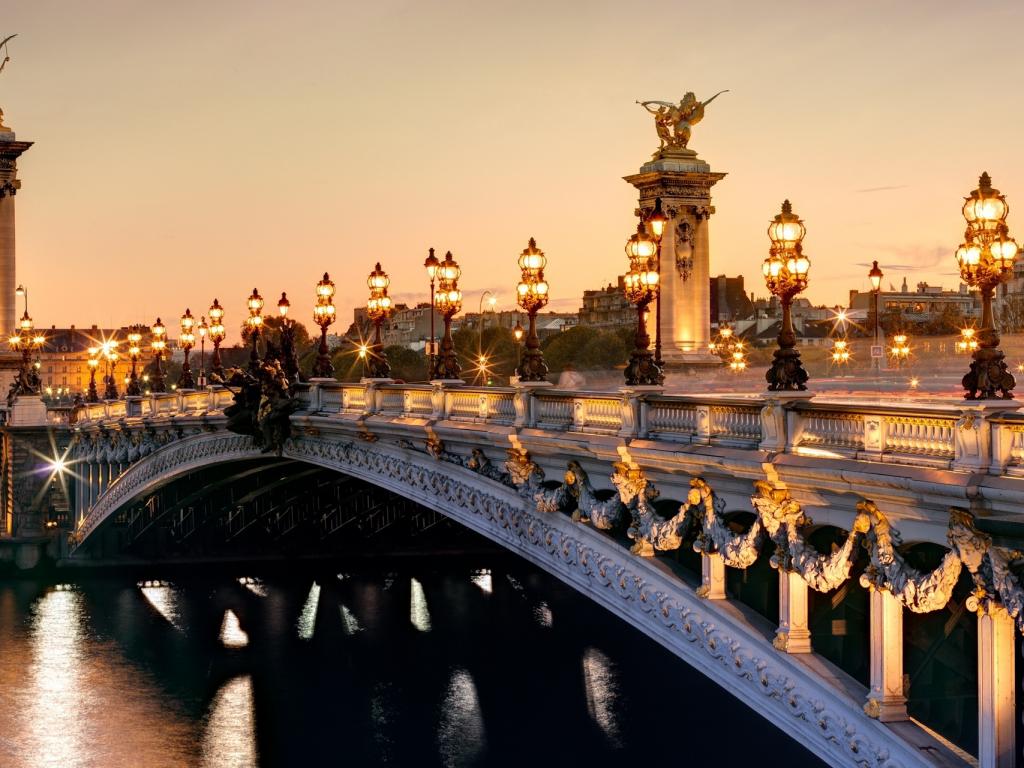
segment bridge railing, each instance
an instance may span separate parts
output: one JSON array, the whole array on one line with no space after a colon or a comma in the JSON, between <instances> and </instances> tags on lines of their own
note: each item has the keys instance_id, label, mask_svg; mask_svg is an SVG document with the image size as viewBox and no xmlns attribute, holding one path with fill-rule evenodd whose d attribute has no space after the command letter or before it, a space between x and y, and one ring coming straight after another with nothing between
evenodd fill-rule
<instances>
[{"instance_id":1,"label":"bridge railing","mask_svg":"<svg viewBox=\"0 0 1024 768\"><path fill-rule=\"evenodd\" d=\"M489 387L318 380L299 388L298 396L305 411L351 418L388 417L489 424L571 433L600 434L686 444L711 444L743 449L759 449L825 458L847 458L1024 476L1024 417L1012 402L921 402L894 404L771 393L756 395L668 395L657 391L577 392L545 387ZM155 419L221 411L232 402L232 393L221 386L89 404L79 411L77 421L115 421L136 417Z\"/></svg>"}]
</instances>

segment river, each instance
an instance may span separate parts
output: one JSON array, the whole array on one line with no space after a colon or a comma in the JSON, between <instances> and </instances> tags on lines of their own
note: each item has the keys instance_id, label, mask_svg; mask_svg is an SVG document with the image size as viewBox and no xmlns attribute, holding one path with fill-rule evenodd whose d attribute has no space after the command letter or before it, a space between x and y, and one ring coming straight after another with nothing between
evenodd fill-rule
<instances>
[{"instance_id":1,"label":"river","mask_svg":"<svg viewBox=\"0 0 1024 768\"><path fill-rule=\"evenodd\" d=\"M792 768L823 765L808 752L662 647L566 586L515 558L497 554L466 559L440 556L281 567L197 567L76 576L67 580L10 578L0 581L0 763L4 768L154 766L576 766L627 766L650 760L681 766L761 764L767 756Z\"/></svg>"}]
</instances>

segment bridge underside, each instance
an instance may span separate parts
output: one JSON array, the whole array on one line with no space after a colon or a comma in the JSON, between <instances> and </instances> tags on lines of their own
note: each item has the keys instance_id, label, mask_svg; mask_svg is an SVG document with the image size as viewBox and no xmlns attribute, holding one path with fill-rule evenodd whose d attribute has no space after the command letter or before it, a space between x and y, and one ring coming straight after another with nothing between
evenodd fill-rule
<instances>
[{"instance_id":1,"label":"bridge underside","mask_svg":"<svg viewBox=\"0 0 1024 768\"><path fill-rule=\"evenodd\" d=\"M338 471L284 458L257 457L207 466L177 477L132 500L111 517L76 552L75 561L101 562L247 559L364 554L418 550L478 550L488 543L443 515L388 490Z\"/></svg>"}]
</instances>

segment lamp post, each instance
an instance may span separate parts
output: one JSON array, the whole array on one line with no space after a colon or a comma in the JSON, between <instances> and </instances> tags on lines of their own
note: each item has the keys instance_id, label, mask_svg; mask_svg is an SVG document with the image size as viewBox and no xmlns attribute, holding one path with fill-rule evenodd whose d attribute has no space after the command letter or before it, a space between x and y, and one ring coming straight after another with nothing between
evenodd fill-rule
<instances>
[{"instance_id":1,"label":"lamp post","mask_svg":"<svg viewBox=\"0 0 1024 768\"><path fill-rule=\"evenodd\" d=\"M883 355L880 343L880 330L879 299L880 289L883 273L879 266L878 261L874 259L871 269L868 274L872 289L873 315L873 328L872 365L877 375L881 368L881 360Z\"/></svg>"},{"instance_id":2,"label":"lamp post","mask_svg":"<svg viewBox=\"0 0 1024 768\"><path fill-rule=\"evenodd\" d=\"M197 327L197 331L199 336L201 349L200 370L198 384L200 388L205 388L207 384L205 365L205 340L210 330L210 326L207 324L205 316L201 316L201 320Z\"/></svg>"},{"instance_id":3,"label":"lamp post","mask_svg":"<svg viewBox=\"0 0 1024 768\"><path fill-rule=\"evenodd\" d=\"M32 351L41 349L45 342L45 337L33 333L33 319L27 314L27 307L19 323L18 333L11 336L8 340L10 348L15 351L20 350L22 354L21 367L15 383L17 394L38 394L40 390L40 382L38 372L39 365L32 362Z\"/></svg>"},{"instance_id":4,"label":"lamp post","mask_svg":"<svg viewBox=\"0 0 1024 768\"><path fill-rule=\"evenodd\" d=\"M428 255L424 263L424 267L428 274L430 289L430 336L429 345L427 350L428 360L428 370L432 371L434 367L437 352L436 347L435 320L435 282L436 276L440 263L435 254L434 248L430 248Z\"/></svg>"},{"instance_id":5,"label":"lamp post","mask_svg":"<svg viewBox=\"0 0 1024 768\"><path fill-rule=\"evenodd\" d=\"M336 309L333 303L333 297L335 293L335 285L330 279L328 273L325 272L322 279L316 285L316 303L314 307L314 320L320 328L321 334L317 358L314 365L312 374L314 378L333 378L334 369L330 358L327 340L327 329L335 321Z\"/></svg>"},{"instance_id":6,"label":"lamp post","mask_svg":"<svg viewBox=\"0 0 1024 768\"><path fill-rule=\"evenodd\" d=\"M369 371L369 377L373 379L387 379L390 375L390 365L384 352L381 333L382 323L391 316L393 308L392 301L387 292L390 280L386 272L382 271L381 264L377 262L374 269L369 275L367 282L370 291L370 295L367 305L367 315L374 325L374 338L370 350L368 367Z\"/></svg>"},{"instance_id":7,"label":"lamp post","mask_svg":"<svg viewBox=\"0 0 1024 768\"><path fill-rule=\"evenodd\" d=\"M801 362L792 321L791 305L794 297L807 287L808 281L809 261L802 251L802 241L806 231L802 221L792 210L789 200L784 200L780 214L776 215L768 229L771 245L769 255L763 262L763 273L769 291L779 298L783 309L782 326L777 340L779 347L774 353L773 364L766 374L769 391L781 391L806 390L808 375Z\"/></svg>"},{"instance_id":8,"label":"lamp post","mask_svg":"<svg viewBox=\"0 0 1024 768\"><path fill-rule=\"evenodd\" d=\"M180 328L179 345L184 351L184 361L177 385L179 390L191 390L195 388L195 384L190 367L190 354L195 342L195 335L194 331L195 321L189 309L180 317Z\"/></svg>"},{"instance_id":9,"label":"lamp post","mask_svg":"<svg viewBox=\"0 0 1024 768\"><path fill-rule=\"evenodd\" d=\"M289 318L290 304L285 292L282 292L281 297L278 302L278 310L281 323L280 333L281 353L281 363L283 372L289 383L297 383L299 379L299 366L296 353L294 337L294 321Z\"/></svg>"},{"instance_id":10,"label":"lamp post","mask_svg":"<svg viewBox=\"0 0 1024 768\"><path fill-rule=\"evenodd\" d=\"M248 368L250 373L255 375L260 367L260 360L258 350L258 341L263 321L261 312L265 302L255 287L247 301L249 316L246 321L252 343Z\"/></svg>"},{"instance_id":11,"label":"lamp post","mask_svg":"<svg viewBox=\"0 0 1024 768\"><path fill-rule=\"evenodd\" d=\"M129 344L128 351L129 357L131 361L131 369L125 392L126 396L136 397L141 396L142 392L138 377L137 364L141 354L141 345L142 335L139 326L134 325L130 327L127 339Z\"/></svg>"},{"instance_id":12,"label":"lamp post","mask_svg":"<svg viewBox=\"0 0 1024 768\"><path fill-rule=\"evenodd\" d=\"M96 373L99 363L98 355L100 350L96 346L88 348L88 365L90 373L90 378L86 396L86 402L93 403L99 402L99 398L96 383Z\"/></svg>"},{"instance_id":13,"label":"lamp post","mask_svg":"<svg viewBox=\"0 0 1024 768\"><path fill-rule=\"evenodd\" d=\"M211 362L211 373L222 381L224 374L220 352L220 346L226 335L223 323L224 310L216 298L208 311L210 318L209 334L213 345L213 350Z\"/></svg>"},{"instance_id":14,"label":"lamp post","mask_svg":"<svg viewBox=\"0 0 1024 768\"><path fill-rule=\"evenodd\" d=\"M431 372L431 379L455 381L460 379L461 370L451 333L452 318L460 311L462 304L462 293L458 286L458 280L461 275L461 269L449 250L437 269L438 289L435 293L434 305L444 318L444 330L439 353L436 357Z\"/></svg>"},{"instance_id":15,"label":"lamp post","mask_svg":"<svg viewBox=\"0 0 1024 768\"><path fill-rule=\"evenodd\" d=\"M659 289L659 275L655 265L656 243L647 233L643 221L637 225L637 232L627 240L626 251L630 261L630 268L624 279L624 290L626 298L637 307L637 326L632 354L625 370L626 386L659 386L663 384L664 374L652 355L646 321L649 303L657 296Z\"/></svg>"},{"instance_id":16,"label":"lamp post","mask_svg":"<svg viewBox=\"0 0 1024 768\"><path fill-rule=\"evenodd\" d=\"M484 357L483 348L484 317L482 308L484 299L489 296L491 297L489 303L493 306L496 301L490 290L486 290L481 293L478 304L478 358Z\"/></svg>"},{"instance_id":17,"label":"lamp post","mask_svg":"<svg viewBox=\"0 0 1024 768\"><path fill-rule=\"evenodd\" d=\"M16 296L23 297L24 301L24 311L27 315L28 299L28 292L27 287L20 283L15 290Z\"/></svg>"},{"instance_id":18,"label":"lamp post","mask_svg":"<svg viewBox=\"0 0 1024 768\"><path fill-rule=\"evenodd\" d=\"M961 277L969 286L980 289L983 311L981 326L977 333L978 346L973 353L970 368L962 381L966 399L1012 399L1015 380L1007 369L993 317L992 300L995 288L1010 277L1018 248L1017 244L1009 235L1006 219L1009 209L1004 196L991 186L991 178L984 172L979 179L979 186L966 198L962 210L967 223L965 241L956 251Z\"/></svg>"},{"instance_id":19,"label":"lamp post","mask_svg":"<svg viewBox=\"0 0 1024 768\"><path fill-rule=\"evenodd\" d=\"M516 323L512 330L513 339L516 347L517 357L516 369L518 374L518 369L522 361L522 351L521 346L525 333L525 331L517 317Z\"/></svg>"},{"instance_id":20,"label":"lamp post","mask_svg":"<svg viewBox=\"0 0 1024 768\"><path fill-rule=\"evenodd\" d=\"M661 271L662 238L668 219L662 209L661 197L655 199L655 208L646 220L656 245L655 267L660 277ZM662 318L661 295L660 290L656 296L655 340L654 361L660 370L664 371L664 365L662 357Z\"/></svg>"},{"instance_id":21,"label":"lamp post","mask_svg":"<svg viewBox=\"0 0 1024 768\"><path fill-rule=\"evenodd\" d=\"M103 343L102 348L106 363L106 368L104 400L114 400L118 399L119 395L116 385L116 380L115 376L117 363L119 358L117 351L118 342L115 340L108 340Z\"/></svg>"},{"instance_id":22,"label":"lamp post","mask_svg":"<svg viewBox=\"0 0 1024 768\"><path fill-rule=\"evenodd\" d=\"M544 277L544 269L547 260L544 252L537 247L535 239L531 237L527 247L519 256L518 263L521 270L521 279L517 287L517 299L519 306L528 314L528 330L526 336L525 351L517 368L517 374L520 382L546 382L548 368L542 353L536 327L536 315L548 302L549 286Z\"/></svg>"},{"instance_id":23,"label":"lamp post","mask_svg":"<svg viewBox=\"0 0 1024 768\"><path fill-rule=\"evenodd\" d=\"M153 339L151 346L153 350L155 362L154 372L150 389L152 393L162 393L166 392L166 387L165 376L163 368L163 355L166 348L166 329L159 316L151 328Z\"/></svg>"}]
</instances>

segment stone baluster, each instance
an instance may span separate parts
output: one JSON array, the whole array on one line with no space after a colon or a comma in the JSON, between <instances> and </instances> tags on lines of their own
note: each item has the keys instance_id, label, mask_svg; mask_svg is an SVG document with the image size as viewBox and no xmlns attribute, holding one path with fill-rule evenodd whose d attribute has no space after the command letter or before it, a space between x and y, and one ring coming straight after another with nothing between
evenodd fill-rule
<instances>
[{"instance_id":1,"label":"stone baluster","mask_svg":"<svg viewBox=\"0 0 1024 768\"><path fill-rule=\"evenodd\" d=\"M699 596L709 600L721 600L726 598L726 583L724 559L720 553L702 553L701 557L702 571L702 584L698 591Z\"/></svg>"},{"instance_id":2,"label":"stone baluster","mask_svg":"<svg viewBox=\"0 0 1024 768\"><path fill-rule=\"evenodd\" d=\"M447 418L447 400L444 385L439 382L431 382L431 403L432 409L431 418L435 420L442 420Z\"/></svg>"},{"instance_id":3,"label":"stone baluster","mask_svg":"<svg viewBox=\"0 0 1024 768\"><path fill-rule=\"evenodd\" d=\"M1014 459L1013 455L1015 434L1011 424L1005 423L991 423L991 456L989 466L989 473L993 475L1002 475Z\"/></svg>"},{"instance_id":4,"label":"stone baluster","mask_svg":"<svg viewBox=\"0 0 1024 768\"><path fill-rule=\"evenodd\" d=\"M810 653L812 649L808 620L808 584L801 574L794 572L789 572L779 569L779 625L774 642L775 647L791 654Z\"/></svg>"},{"instance_id":5,"label":"stone baluster","mask_svg":"<svg viewBox=\"0 0 1024 768\"><path fill-rule=\"evenodd\" d=\"M885 722L908 720L903 677L903 606L890 591L869 586L870 598L870 688L864 711L870 716Z\"/></svg>"},{"instance_id":6,"label":"stone baluster","mask_svg":"<svg viewBox=\"0 0 1024 768\"><path fill-rule=\"evenodd\" d=\"M711 409L709 405L697 405L696 408L695 438L694 442L705 445L709 444L712 432L711 423Z\"/></svg>"},{"instance_id":7,"label":"stone baluster","mask_svg":"<svg viewBox=\"0 0 1024 768\"><path fill-rule=\"evenodd\" d=\"M978 678L979 768L1012 768L1017 765L1014 746L1016 717L1015 704L1015 645L1017 638L1014 620L1003 607L997 605L978 612Z\"/></svg>"}]
</instances>

